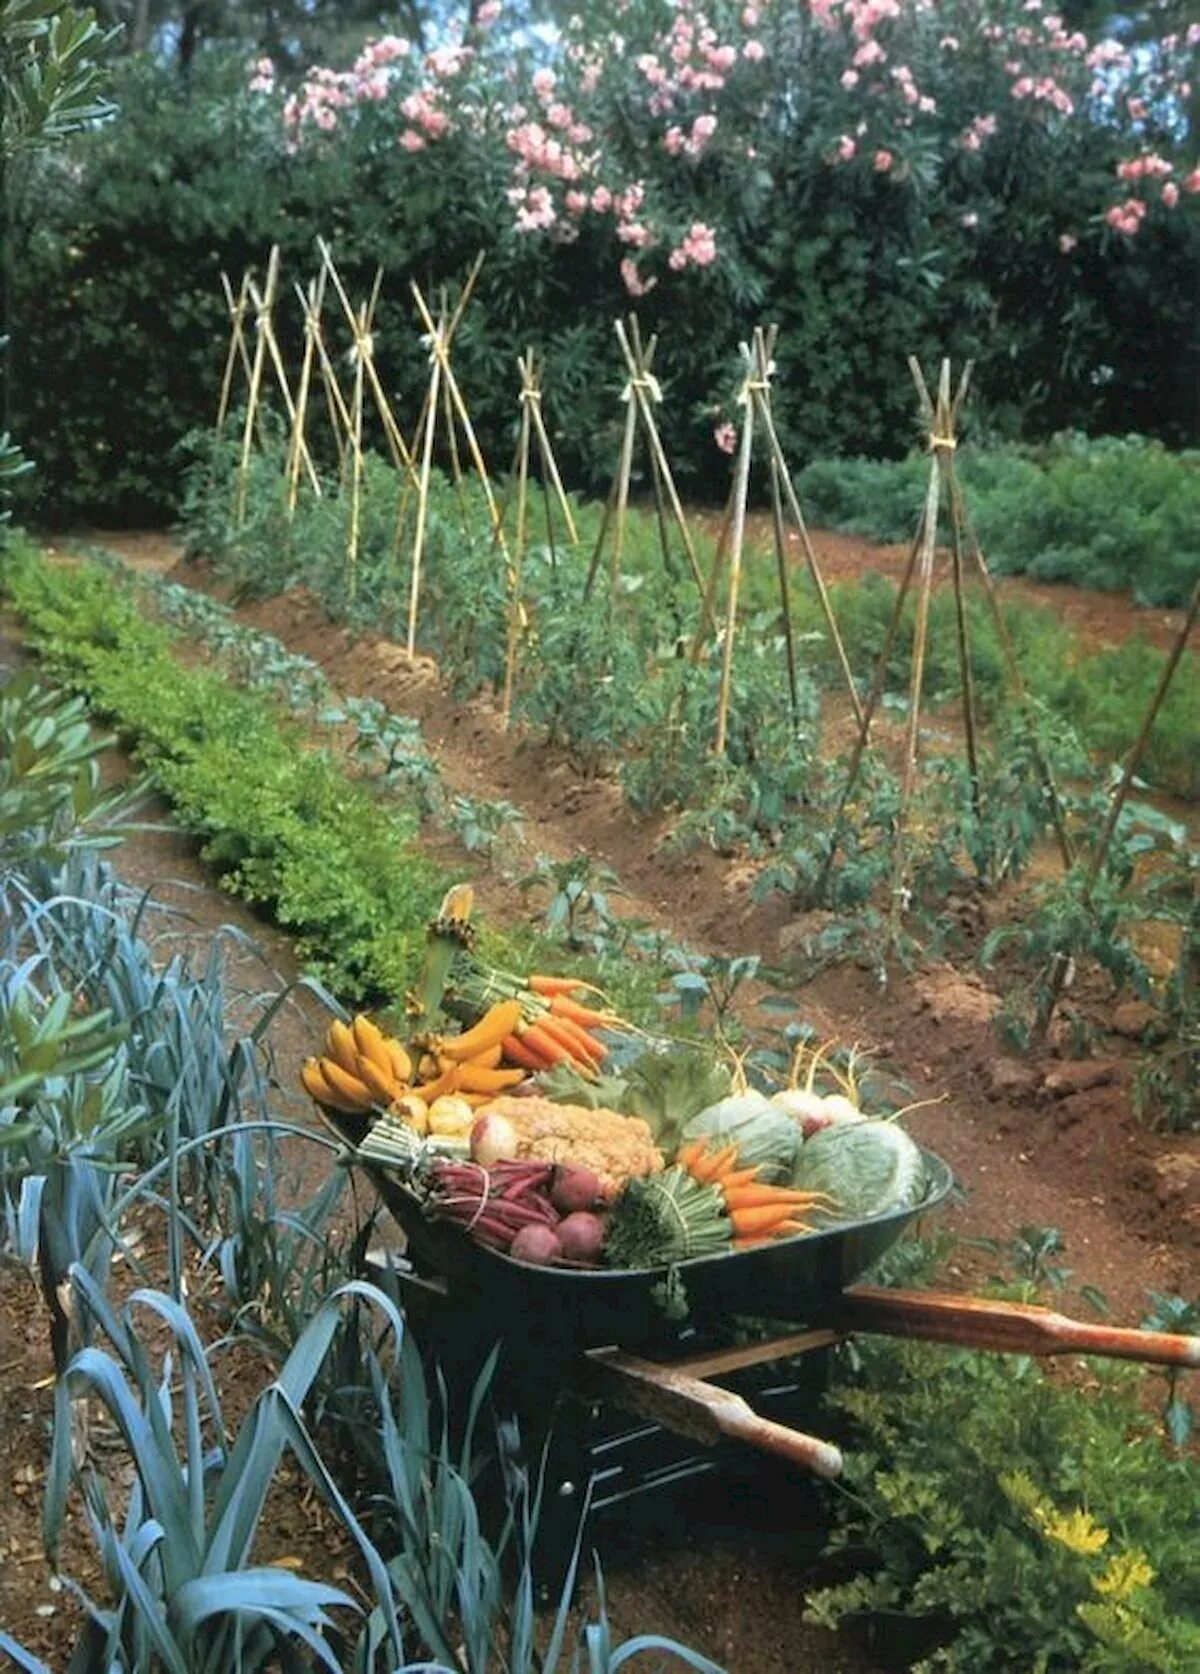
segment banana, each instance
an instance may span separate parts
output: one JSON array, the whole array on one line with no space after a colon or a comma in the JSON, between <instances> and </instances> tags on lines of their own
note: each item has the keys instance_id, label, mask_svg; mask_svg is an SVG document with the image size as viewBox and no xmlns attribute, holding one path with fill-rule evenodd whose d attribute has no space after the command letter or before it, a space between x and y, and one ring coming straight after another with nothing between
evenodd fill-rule
<instances>
[{"instance_id":1,"label":"banana","mask_svg":"<svg viewBox=\"0 0 1200 1674\"><path fill-rule=\"evenodd\" d=\"M367 1059L386 1075L392 1077L393 1069L385 1038L375 1024L363 1014L353 1018L352 1033L359 1056L360 1066L363 1059Z\"/></svg>"},{"instance_id":2,"label":"banana","mask_svg":"<svg viewBox=\"0 0 1200 1674\"><path fill-rule=\"evenodd\" d=\"M463 1034L444 1040L440 1045L439 1054L459 1063L477 1058L480 1053L503 1041L504 1037L513 1033L522 1019L522 1004L516 999L500 1002L490 1008L479 1022Z\"/></svg>"},{"instance_id":3,"label":"banana","mask_svg":"<svg viewBox=\"0 0 1200 1674\"><path fill-rule=\"evenodd\" d=\"M377 1097L360 1078L345 1071L342 1066L328 1057L320 1060L320 1069L329 1086L344 1099L350 1101L349 1108L359 1112L373 1109L378 1101Z\"/></svg>"},{"instance_id":4,"label":"banana","mask_svg":"<svg viewBox=\"0 0 1200 1674\"><path fill-rule=\"evenodd\" d=\"M402 1094L404 1088L392 1077L390 1069L385 1073L370 1059L364 1056L359 1059L359 1077L380 1102L388 1106Z\"/></svg>"},{"instance_id":5,"label":"banana","mask_svg":"<svg viewBox=\"0 0 1200 1674\"><path fill-rule=\"evenodd\" d=\"M322 1071L322 1061L310 1057L301 1068L301 1079L306 1091L319 1104L346 1114L361 1112L361 1104L345 1098L329 1084Z\"/></svg>"},{"instance_id":6,"label":"banana","mask_svg":"<svg viewBox=\"0 0 1200 1674\"><path fill-rule=\"evenodd\" d=\"M393 1075L397 1081L403 1085L409 1084L413 1077L413 1068L410 1056L403 1046L396 1040L390 1037L384 1037Z\"/></svg>"},{"instance_id":7,"label":"banana","mask_svg":"<svg viewBox=\"0 0 1200 1674\"><path fill-rule=\"evenodd\" d=\"M326 1036L326 1054L347 1073L353 1076L358 1074L358 1049L353 1035L349 1027L337 1019L330 1023Z\"/></svg>"},{"instance_id":8,"label":"banana","mask_svg":"<svg viewBox=\"0 0 1200 1674\"><path fill-rule=\"evenodd\" d=\"M514 1069L485 1068L476 1061L470 1061L460 1066L459 1088L464 1092L494 1094L502 1092L515 1086L526 1077L526 1071L520 1068Z\"/></svg>"}]
</instances>

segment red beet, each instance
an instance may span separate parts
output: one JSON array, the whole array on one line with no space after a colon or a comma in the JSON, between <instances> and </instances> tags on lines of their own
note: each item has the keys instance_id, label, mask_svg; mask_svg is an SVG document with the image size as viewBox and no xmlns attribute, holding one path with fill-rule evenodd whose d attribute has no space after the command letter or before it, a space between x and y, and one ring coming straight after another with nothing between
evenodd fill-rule
<instances>
[{"instance_id":1,"label":"red beet","mask_svg":"<svg viewBox=\"0 0 1200 1674\"><path fill-rule=\"evenodd\" d=\"M597 1262L605 1234L605 1222L599 1215L585 1211L576 1211L567 1215L555 1229L562 1256L568 1260L585 1264L593 1264Z\"/></svg>"},{"instance_id":2,"label":"red beet","mask_svg":"<svg viewBox=\"0 0 1200 1674\"><path fill-rule=\"evenodd\" d=\"M594 1172L585 1168L563 1168L555 1180L550 1193L551 1201L561 1214L568 1216L577 1211L591 1210L602 1198L602 1184Z\"/></svg>"},{"instance_id":3,"label":"red beet","mask_svg":"<svg viewBox=\"0 0 1200 1674\"><path fill-rule=\"evenodd\" d=\"M564 1252L554 1229L544 1224L532 1224L524 1227L516 1234L509 1248L509 1254L514 1258L531 1264L544 1265L550 1264Z\"/></svg>"}]
</instances>

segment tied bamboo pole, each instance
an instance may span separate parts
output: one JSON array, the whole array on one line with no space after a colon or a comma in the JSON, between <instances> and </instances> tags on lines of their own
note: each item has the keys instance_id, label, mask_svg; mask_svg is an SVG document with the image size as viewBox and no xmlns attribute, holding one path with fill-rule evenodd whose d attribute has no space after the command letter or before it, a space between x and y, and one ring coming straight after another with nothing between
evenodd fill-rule
<instances>
[{"instance_id":1,"label":"tied bamboo pole","mask_svg":"<svg viewBox=\"0 0 1200 1674\"><path fill-rule=\"evenodd\" d=\"M411 660L415 655L416 626L419 603L422 565L432 467L433 445L443 363L437 344L446 322L442 319L431 334L430 355L430 378L421 436L421 456L417 487L416 527L413 546L407 633L407 653Z\"/></svg>"},{"instance_id":2,"label":"tied bamboo pole","mask_svg":"<svg viewBox=\"0 0 1200 1674\"><path fill-rule=\"evenodd\" d=\"M938 516L941 493L942 459L956 445L951 429L950 362L944 358L940 367L936 405L930 410L931 423L929 441L930 464L917 573L918 595L914 637L908 715L894 838L891 889L891 933L894 941L899 940L902 918L908 902L907 867L907 818L916 775L921 703L928 630L929 609L932 590Z\"/></svg>"},{"instance_id":3,"label":"tied bamboo pole","mask_svg":"<svg viewBox=\"0 0 1200 1674\"><path fill-rule=\"evenodd\" d=\"M231 325L230 338L221 382L215 426L216 437L220 437L228 414L235 368L240 363L248 379L251 369L250 357L245 343L244 326L248 305L249 272L244 272L236 299L228 275L222 270L220 277L223 294Z\"/></svg>"},{"instance_id":4,"label":"tied bamboo pole","mask_svg":"<svg viewBox=\"0 0 1200 1674\"><path fill-rule=\"evenodd\" d=\"M399 498L393 540L393 563L398 567L407 526L408 509L414 488L419 487L419 471L415 469L405 474ZM475 288L485 256L481 250L477 255L452 313L446 325L445 344L448 352L451 347ZM421 442L428 416L430 391L427 384L414 432L413 456L421 451Z\"/></svg>"},{"instance_id":5,"label":"tied bamboo pole","mask_svg":"<svg viewBox=\"0 0 1200 1674\"><path fill-rule=\"evenodd\" d=\"M355 354L362 360L365 382L369 388L383 427L385 436L395 467L415 480L416 469L413 457L382 385L374 359L372 329L383 277L382 268L377 270L369 304L365 310L355 311L334 260L330 246L319 236L317 243L324 271L328 273L344 315L352 333Z\"/></svg>"},{"instance_id":6,"label":"tied bamboo pole","mask_svg":"<svg viewBox=\"0 0 1200 1674\"><path fill-rule=\"evenodd\" d=\"M763 374L764 367L743 343L740 349L747 365L747 373L738 401L745 409L732 495L732 519L730 543L730 575L722 649L722 660L714 751L720 757L725 753L737 612L744 543L746 510L753 445L754 415L753 382Z\"/></svg>"},{"instance_id":7,"label":"tied bamboo pole","mask_svg":"<svg viewBox=\"0 0 1200 1674\"><path fill-rule=\"evenodd\" d=\"M364 304L360 310L354 355L354 372L351 445L352 449L349 523L347 547L347 578L349 599L352 603L356 596L361 520L361 506L363 475L363 445L364 375L366 355L358 345L368 334L369 305Z\"/></svg>"},{"instance_id":8,"label":"tied bamboo pole","mask_svg":"<svg viewBox=\"0 0 1200 1674\"><path fill-rule=\"evenodd\" d=\"M334 365L324 338L321 311L312 305L312 300L297 284L294 288L304 313L306 334L311 336L315 349L339 460L339 474L342 468L346 443L352 429L351 413L340 385Z\"/></svg>"},{"instance_id":9,"label":"tied bamboo pole","mask_svg":"<svg viewBox=\"0 0 1200 1674\"><path fill-rule=\"evenodd\" d=\"M300 447L305 438L309 397L316 350L315 321L319 320L324 294L325 277L323 269L315 282L311 282L307 293L300 292L304 325L304 350L297 392L295 412L287 470L287 516L289 523L294 519L298 498L300 470Z\"/></svg>"},{"instance_id":10,"label":"tied bamboo pole","mask_svg":"<svg viewBox=\"0 0 1200 1674\"><path fill-rule=\"evenodd\" d=\"M273 324L273 304L268 304L251 280L249 288L251 297L257 311L262 335L266 341L268 355L282 399L291 437L306 470L315 495L321 497L321 485L302 433L296 430L296 407Z\"/></svg>"},{"instance_id":11,"label":"tied bamboo pole","mask_svg":"<svg viewBox=\"0 0 1200 1674\"><path fill-rule=\"evenodd\" d=\"M250 460L266 355L266 335L263 329L263 309L269 310L273 306L277 290L279 269L279 248L276 244L271 249L268 261L266 280L256 320L257 335L251 372L248 401L243 432L241 456L236 479L234 517L235 527L241 527L245 520Z\"/></svg>"},{"instance_id":12,"label":"tied bamboo pole","mask_svg":"<svg viewBox=\"0 0 1200 1674\"><path fill-rule=\"evenodd\" d=\"M517 481L515 538L512 553L512 570L513 582L509 602L505 671L502 701L502 724L506 730L510 724L522 620L521 586L527 539L527 508L531 442L533 429L531 392L536 386L532 349L517 361L521 379L519 433L516 476Z\"/></svg>"},{"instance_id":13,"label":"tied bamboo pole","mask_svg":"<svg viewBox=\"0 0 1200 1674\"><path fill-rule=\"evenodd\" d=\"M640 344L639 326L635 316L630 316L629 330L621 320L615 321L615 329L628 375L628 386L646 434L651 458L659 476L703 607L706 597L705 585L696 556L694 545L655 416L654 407L662 401L661 387L650 372L646 357L635 354L633 343ZM708 625L713 632L716 628L715 619L709 618Z\"/></svg>"},{"instance_id":14,"label":"tied bamboo pole","mask_svg":"<svg viewBox=\"0 0 1200 1674\"><path fill-rule=\"evenodd\" d=\"M778 434L765 385L752 392L758 420L762 426L787 508L799 536L807 567L815 588L829 635L841 668L855 718L861 726L863 710L831 603Z\"/></svg>"}]
</instances>

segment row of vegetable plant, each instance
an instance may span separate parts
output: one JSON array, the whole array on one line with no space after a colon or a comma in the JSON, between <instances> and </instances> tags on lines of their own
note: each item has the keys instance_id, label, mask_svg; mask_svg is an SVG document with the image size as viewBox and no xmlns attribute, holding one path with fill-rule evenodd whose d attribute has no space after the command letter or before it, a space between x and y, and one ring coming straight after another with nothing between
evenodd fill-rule
<instances>
[{"instance_id":1,"label":"row of vegetable plant","mask_svg":"<svg viewBox=\"0 0 1200 1674\"><path fill-rule=\"evenodd\" d=\"M0 983L6 1022L0 1059L5 1256L40 1274L58 1372L44 1526L55 1562L69 1507L84 1507L101 1583L90 1592L66 1576L84 1614L73 1667L198 1670L231 1660L251 1670L302 1654L329 1668L446 1668L548 1674L573 1654L565 1594L546 1635L537 1633L529 1563L537 1516L536 1498L513 1503L513 1521L497 1546L483 1535L471 1488L483 1447L471 1420L454 1452L420 1359L391 1300L376 1287L349 1280L358 1260L332 1217L345 1177L337 1168L309 1202L282 1208L275 1179L281 1144L333 1145L281 1122L263 1035L276 1006L264 995L252 1033L237 1034L219 937L198 974L183 955L157 961L138 933L148 906L94 851L118 840L116 794L98 794L97 751L79 704L26 681L5 686L0 703L5 748L0 800L4 866ZM264 1562L258 1533L285 1454L333 1514L361 1582L359 1593ZM220 1393L229 1326L261 1346L268 1366L261 1391L235 1434L225 1422ZM616 1669L640 1650L671 1653L681 1665L716 1674L711 1660L652 1634L615 1644L600 1595L599 1618L578 1629L596 1670ZM113 1422L133 1492L121 1507L113 1500L112 1471L78 1443L87 1402ZM154 1290L132 1233L158 1212L166 1217L168 1288ZM125 1300L111 1294L115 1250L145 1283ZM20 1668L46 1674L41 1659L0 1629L0 1647ZM219 1273L226 1301L215 1317L186 1297L210 1293L205 1267ZM348 1487L326 1461L356 1458ZM490 1374L485 1367L473 1399L480 1410ZM516 1586L505 1578L515 1548Z\"/></svg>"}]
</instances>

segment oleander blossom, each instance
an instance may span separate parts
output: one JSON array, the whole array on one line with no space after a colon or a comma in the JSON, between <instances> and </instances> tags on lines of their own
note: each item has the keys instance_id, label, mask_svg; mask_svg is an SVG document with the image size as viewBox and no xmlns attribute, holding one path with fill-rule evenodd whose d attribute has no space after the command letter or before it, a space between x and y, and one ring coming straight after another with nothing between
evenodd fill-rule
<instances>
[{"instance_id":1,"label":"oleander blossom","mask_svg":"<svg viewBox=\"0 0 1200 1674\"><path fill-rule=\"evenodd\" d=\"M713 440L718 449L728 455L732 455L736 450L738 438L737 432L734 426L730 421L726 420L716 426L713 431Z\"/></svg>"},{"instance_id":2,"label":"oleander blossom","mask_svg":"<svg viewBox=\"0 0 1200 1674\"><path fill-rule=\"evenodd\" d=\"M671 269L680 271L689 266L708 267L718 259L714 230L706 224L698 221L693 223L678 245L672 249L668 257L668 264Z\"/></svg>"}]
</instances>

